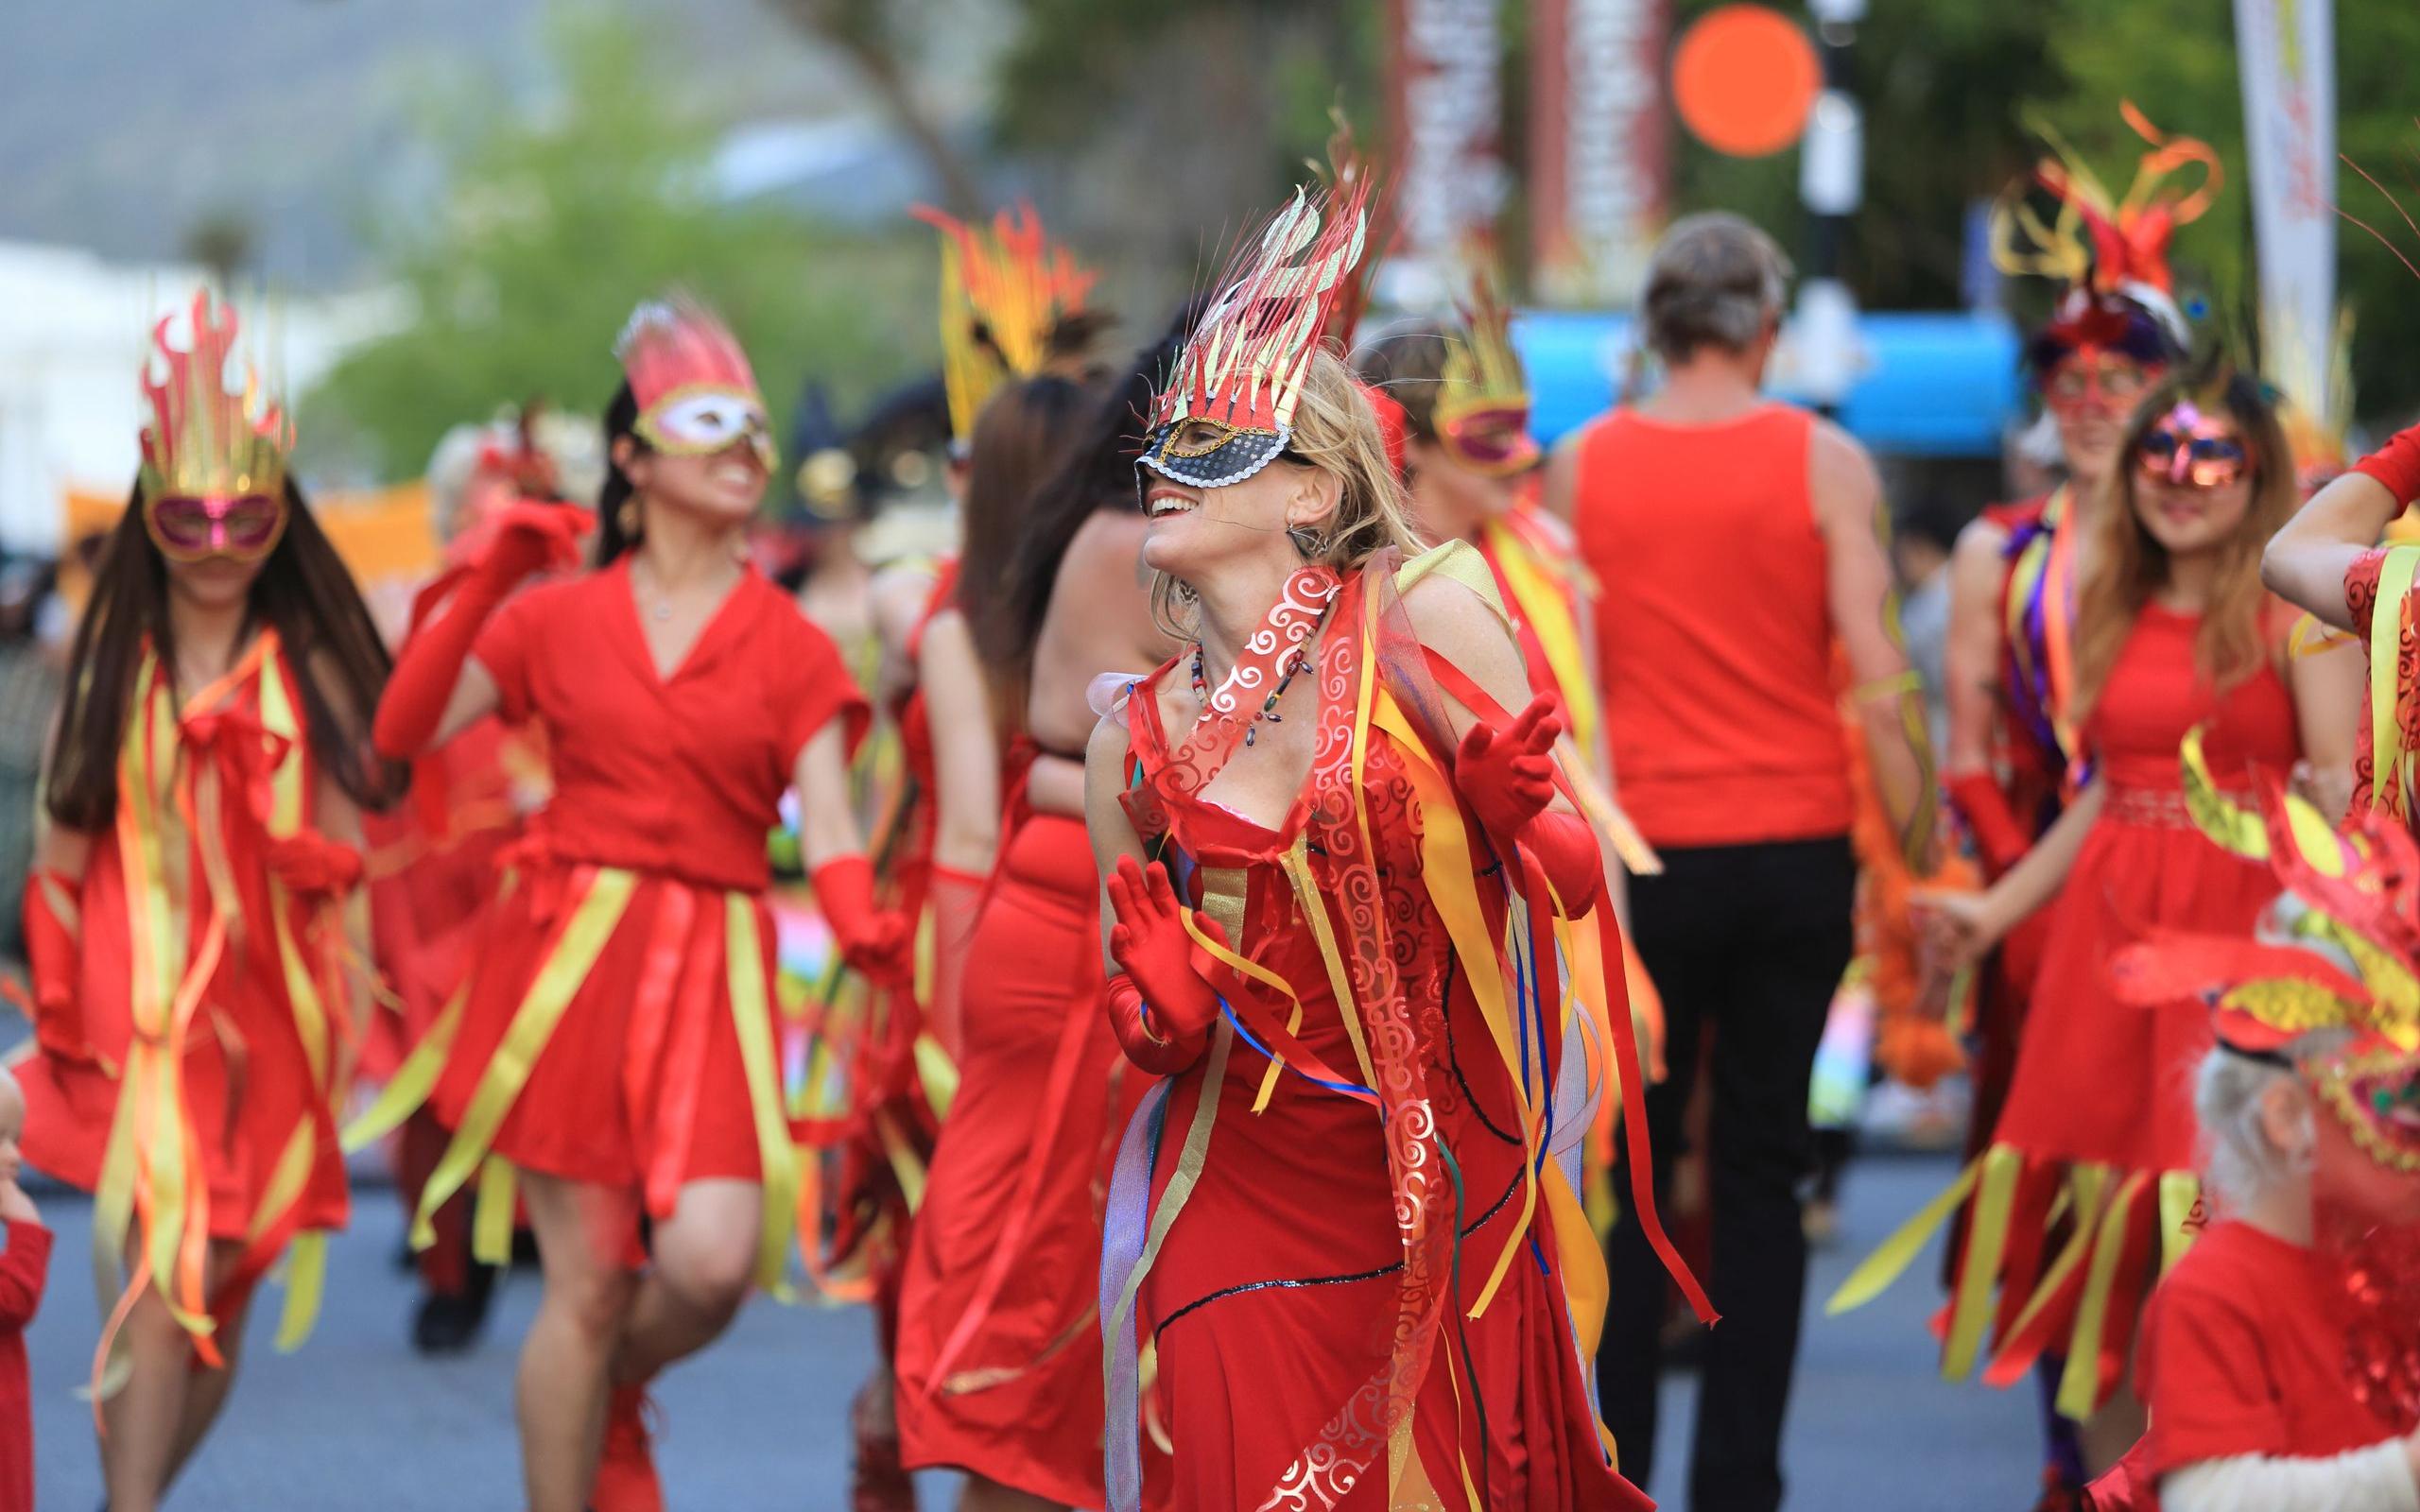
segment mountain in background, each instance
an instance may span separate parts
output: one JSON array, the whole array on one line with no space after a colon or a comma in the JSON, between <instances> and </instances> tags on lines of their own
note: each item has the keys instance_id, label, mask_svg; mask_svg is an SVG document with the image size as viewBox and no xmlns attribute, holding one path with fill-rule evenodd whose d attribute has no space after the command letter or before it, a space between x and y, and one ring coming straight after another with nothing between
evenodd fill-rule
<instances>
[{"instance_id":1,"label":"mountain in background","mask_svg":"<svg viewBox=\"0 0 2420 1512\"><path fill-rule=\"evenodd\" d=\"M356 232L368 216L431 201L438 169L425 139L434 93L494 82L541 110L545 99L544 26L549 0L78 0L43 6L16 25L0 58L0 162L9 165L0 207L0 238L79 246L119 263L190 259L215 226L249 239L247 271L290 288L331 288L369 275ZM848 139L892 137L845 63L780 19L759 0L622 0L617 4L660 44L669 94L723 125L780 123L827 125ZM976 37L954 57L928 59L942 87L965 99L980 67Z\"/></svg>"}]
</instances>

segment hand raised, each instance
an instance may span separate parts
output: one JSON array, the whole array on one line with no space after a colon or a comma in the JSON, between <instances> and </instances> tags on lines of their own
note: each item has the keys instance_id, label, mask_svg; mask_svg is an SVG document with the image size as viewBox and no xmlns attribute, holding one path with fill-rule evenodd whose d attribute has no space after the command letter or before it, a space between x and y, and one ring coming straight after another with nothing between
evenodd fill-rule
<instances>
[{"instance_id":1,"label":"hand raised","mask_svg":"<svg viewBox=\"0 0 2420 1512\"><path fill-rule=\"evenodd\" d=\"M1497 727L1482 721L1466 732L1456 756L1455 783L1491 834L1501 840L1514 837L1553 800L1554 787L1553 747L1564 729L1552 696L1539 695L1507 726Z\"/></svg>"}]
</instances>

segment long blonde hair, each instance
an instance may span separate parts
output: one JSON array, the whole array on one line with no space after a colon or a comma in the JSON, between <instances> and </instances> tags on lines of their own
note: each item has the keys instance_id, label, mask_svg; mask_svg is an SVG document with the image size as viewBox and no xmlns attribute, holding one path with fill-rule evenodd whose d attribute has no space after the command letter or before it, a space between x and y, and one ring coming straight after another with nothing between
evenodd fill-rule
<instances>
[{"instance_id":1,"label":"long blonde hair","mask_svg":"<svg viewBox=\"0 0 2420 1512\"><path fill-rule=\"evenodd\" d=\"M1323 348L1314 355L1296 404L1286 455L1339 478L1341 487L1335 512L1318 530L1319 546L1304 559L1347 573L1387 546L1414 551L1423 543L1407 515L1401 486L1390 463L1376 414L1340 357ZM1150 589L1154 621L1175 639L1188 640L1195 634L1178 580L1155 569Z\"/></svg>"},{"instance_id":2,"label":"long blonde hair","mask_svg":"<svg viewBox=\"0 0 2420 1512\"><path fill-rule=\"evenodd\" d=\"M2196 667L2214 688L2223 689L2256 674L2270 656L2270 598L2259 578L2262 548L2298 507L2294 468L2274 410L2253 380L2239 373L2198 385L2174 377L2152 389L2135 410L2100 499L2075 618L2073 722L2080 727L2089 716L2142 610L2169 579L2169 553L2144 529L2134 509L2139 451L2148 433L2181 401L2190 400L2207 413L2226 412L2253 455L2254 484L2250 508L2231 538L2220 547L2211 600L2203 613L2196 639Z\"/></svg>"}]
</instances>

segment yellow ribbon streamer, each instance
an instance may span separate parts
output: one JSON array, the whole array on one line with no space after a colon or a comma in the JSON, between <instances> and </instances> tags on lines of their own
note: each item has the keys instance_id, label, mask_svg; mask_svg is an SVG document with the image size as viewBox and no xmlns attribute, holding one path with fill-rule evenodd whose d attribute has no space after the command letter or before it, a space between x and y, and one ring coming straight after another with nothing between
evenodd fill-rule
<instances>
[{"instance_id":1,"label":"yellow ribbon streamer","mask_svg":"<svg viewBox=\"0 0 2420 1512\"><path fill-rule=\"evenodd\" d=\"M1308 861L1306 838L1300 836L1279 862L1293 886L1299 907L1310 923L1324 970L1354 1055L1363 1086L1375 1091L1378 1084L1370 1057L1357 1002L1326 907L1324 895L1318 885ZM1272 976L1271 981L1291 997L1291 989Z\"/></svg>"},{"instance_id":2,"label":"yellow ribbon streamer","mask_svg":"<svg viewBox=\"0 0 2420 1512\"><path fill-rule=\"evenodd\" d=\"M456 993L383 1089L378 1098L342 1131L341 1145L347 1155L357 1153L395 1131L425 1104L443 1070L461 1022L467 999L467 982Z\"/></svg>"},{"instance_id":3,"label":"yellow ribbon streamer","mask_svg":"<svg viewBox=\"0 0 2420 1512\"><path fill-rule=\"evenodd\" d=\"M1970 1214L1964 1259L1953 1305L1951 1325L1945 1346L1942 1369L1945 1380L1962 1380L1972 1372L1991 1313L1990 1303L2003 1261L2023 1156L2016 1148L1996 1144L1981 1157L1979 1194Z\"/></svg>"},{"instance_id":4,"label":"yellow ribbon streamer","mask_svg":"<svg viewBox=\"0 0 2420 1512\"><path fill-rule=\"evenodd\" d=\"M2396 705L2401 627L2416 573L2420 573L2420 546L2391 546L2382 563L2377 595L2372 609L2370 672L2370 703L2373 730L2373 807L2403 814L2409 790L2410 752L2404 749Z\"/></svg>"},{"instance_id":5,"label":"yellow ribbon streamer","mask_svg":"<svg viewBox=\"0 0 2420 1512\"><path fill-rule=\"evenodd\" d=\"M452 1141L424 1186L411 1229L411 1243L424 1248L435 1241L433 1214L469 1180L492 1147L494 1137L533 1070L537 1058L618 924L635 888L636 875L621 868L599 868L574 885L579 899L554 947L544 961L474 1091Z\"/></svg>"},{"instance_id":6,"label":"yellow ribbon streamer","mask_svg":"<svg viewBox=\"0 0 2420 1512\"><path fill-rule=\"evenodd\" d=\"M730 998L757 1136L764 1202L756 1271L758 1285L780 1300L792 1300L786 1263L790 1219L800 1183L798 1155L785 1116L779 1065L772 1040L771 1016L754 899L742 893L730 893L725 902Z\"/></svg>"},{"instance_id":7,"label":"yellow ribbon streamer","mask_svg":"<svg viewBox=\"0 0 2420 1512\"><path fill-rule=\"evenodd\" d=\"M2135 1207L2148 1182L2144 1174L2135 1173L2124 1180L2096 1227L2091 1262L2069 1343L2067 1358L2056 1399L2057 1410L2077 1422L2088 1418L2100 1404L2100 1354L2109 1322L2108 1312L2111 1296L2127 1244L2127 1230Z\"/></svg>"},{"instance_id":8,"label":"yellow ribbon streamer","mask_svg":"<svg viewBox=\"0 0 2420 1512\"><path fill-rule=\"evenodd\" d=\"M327 1269L327 1232L314 1229L298 1234L291 1243L285 1263L285 1303L274 1346L279 1352L289 1353L301 1348L314 1330L321 1308Z\"/></svg>"},{"instance_id":9,"label":"yellow ribbon streamer","mask_svg":"<svg viewBox=\"0 0 2420 1512\"><path fill-rule=\"evenodd\" d=\"M2007 1331L2006 1338L2014 1339L2027 1332L2036 1317L2064 1287L2066 1280L2092 1252L2093 1240L2103 1213L2103 1201L2114 1177L2111 1168L2095 1162L2071 1166L2064 1197L2073 1224L2071 1235ZM2062 1210L2054 1204L2048 1224L2055 1226Z\"/></svg>"},{"instance_id":10,"label":"yellow ribbon streamer","mask_svg":"<svg viewBox=\"0 0 2420 1512\"><path fill-rule=\"evenodd\" d=\"M1864 1261L1858 1265L1825 1302L1825 1314L1836 1316L1867 1304L1888 1288L1913 1262L1936 1230L1945 1224L1978 1183L1981 1168L1980 1160L1967 1166L1951 1185L1898 1228Z\"/></svg>"},{"instance_id":11,"label":"yellow ribbon streamer","mask_svg":"<svg viewBox=\"0 0 2420 1512\"><path fill-rule=\"evenodd\" d=\"M480 1163L472 1224L472 1251L475 1262L500 1268L510 1264L517 1209L517 1173L510 1161L491 1153Z\"/></svg>"}]
</instances>

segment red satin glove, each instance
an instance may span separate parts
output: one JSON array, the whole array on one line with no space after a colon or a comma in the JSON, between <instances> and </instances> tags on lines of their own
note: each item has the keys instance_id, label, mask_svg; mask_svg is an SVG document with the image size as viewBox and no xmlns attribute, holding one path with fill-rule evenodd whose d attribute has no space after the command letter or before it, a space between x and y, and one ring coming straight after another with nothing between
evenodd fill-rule
<instances>
[{"instance_id":1,"label":"red satin glove","mask_svg":"<svg viewBox=\"0 0 2420 1512\"><path fill-rule=\"evenodd\" d=\"M896 913L877 909L873 897L873 873L869 860L862 854L846 854L825 862L810 874L817 902L848 965L875 982L895 985L909 975L909 933L907 921Z\"/></svg>"},{"instance_id":2,"label":"red satin glove","mask_svg":"<svg viewBox=\"0 0 2420 1512\"><path fill-rule=\"evenodd\" d=\"M1529 822L1546 810L1554 797L1552 747L1564 730L1550 696L1539 696L1507 727L1498 728L1483 721L1473 726L1461 742L1455 765L1455 782L1493 840L1516 841Z\"/></svg>"},{"instance_id":3,"label":"red satin glove","mask_svg":"<svg viewBox=\"0 0 2420 1512\"><path fill-rule=\"evenodd\" d=\"M1948 798L1963 820L1990 876L1996 878L2014 867L2031 848L2033 843L2009 804L2006 794L1986 771L1967 771L1947 782Z\"/></svg>"},{"instance_id":4,"label":"red satin glove","mask_svg":"<svg viewBox=\"0 0 2420 1512\"><path fill-rule=\"evenodd\" d=\"M1156 863L1146 868L1130 856L1123 857L1105 885L1116 920L1109 932L1109 953L1126 972L1109 983L1108 999L1114 1031L1132 1062L1163 1076L1182 1072L1200 1057L1219 1009L1219 996L1196 961L1196 943L1184 925L1184 912L1164 868ZM1202 936L1224 948L1229 943L1216 919L1196 916Z\"/></svg>"},{"instance_id":5,"label":"red satin glove","mask_svg":"<svg viewBox=\"0 0 2420 1512\"><path fill-rule=\"evenodd\" d=\"M98 1059L87 1037L81 1015L81 944L75 927L53 907L52 895L71 901L79 895L75 880L54 870L37 869L28 880L22 910L36 1045L59 1060L90 1064Z\"/></svg>"},{"instance_id":6,"label":"red satin glove","mask_svg":"<svg viewBox=\"0 0 2420 1512\"><path fill-rule=\"evenodd\" d=\"M429 600L417 607L422 621L404 647L379 704L372 729L372 743L380 756L405 762L422 753L434 738L482 626L522 579L546 567L567 568L578 565L581 540L591 524L587 512L576 506L521 500L499 512L489 546L453 581L450 596L440 592L444 607L432 623L425 618L438 608Z\"/></svg>"},{"instance_id":7,"label":"red satin glove","mask_svg":"<svg viewBox=\"0 0 2420 1512\"><path fill-rule=\"evenodd\" d=\"M1564 728L1552 696L1540 695L1506 728L1479 722L1465 735L1456 758L1455 783L1501 855L1510 863L1516 848L1526 848L1543 870L1569 918L1579 918L1592 908L1602 885L1602 858L1594 831L1581 816L1548 809L1555 794L1553 747Z\"/></svg>"}]
</instances>

